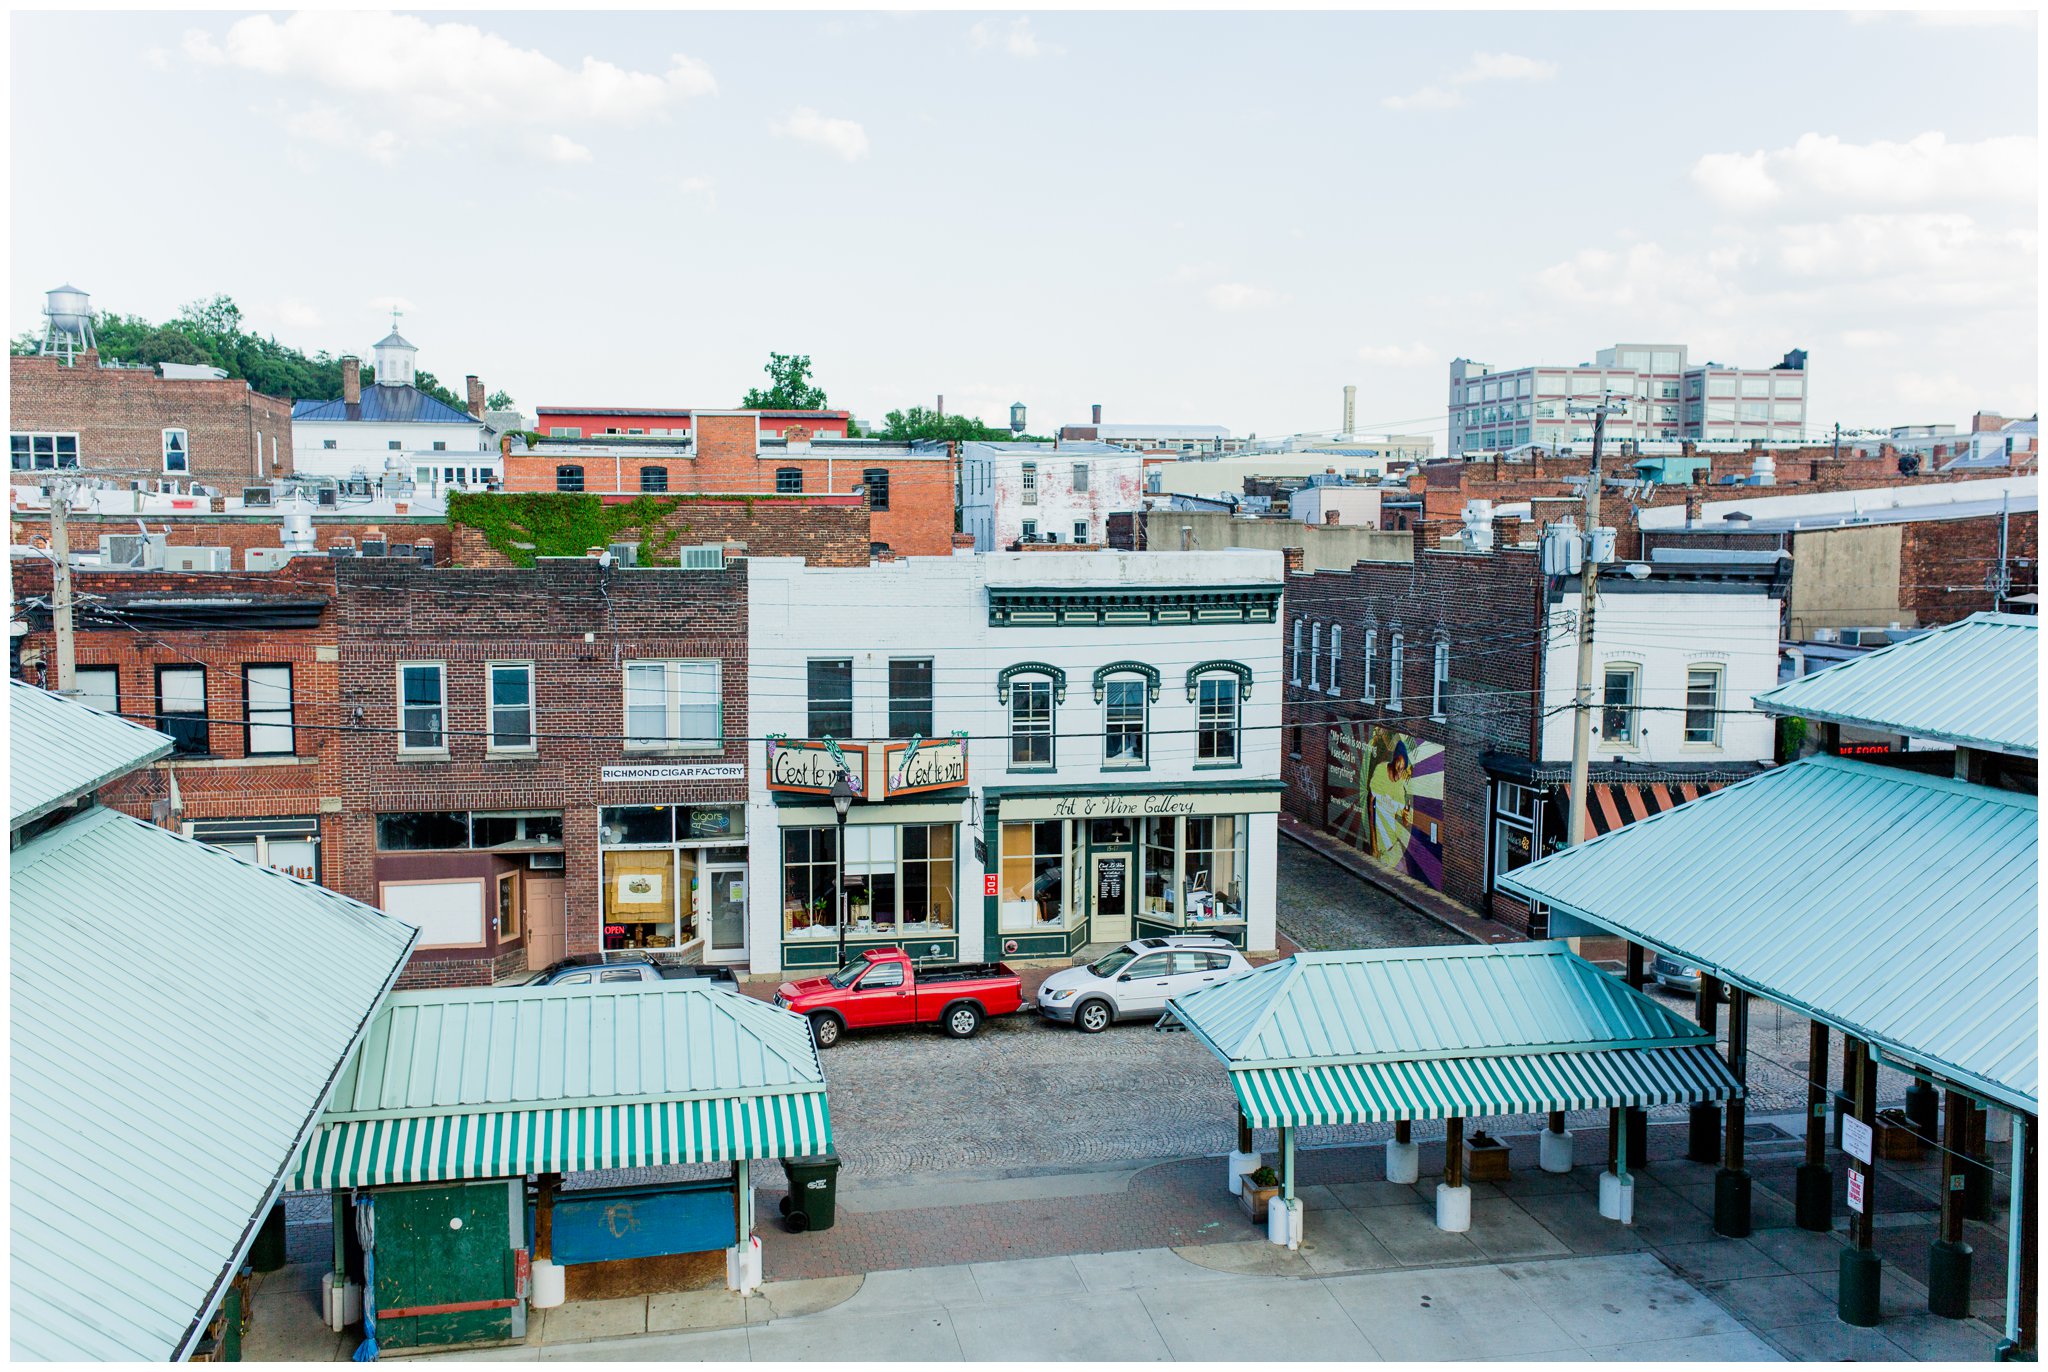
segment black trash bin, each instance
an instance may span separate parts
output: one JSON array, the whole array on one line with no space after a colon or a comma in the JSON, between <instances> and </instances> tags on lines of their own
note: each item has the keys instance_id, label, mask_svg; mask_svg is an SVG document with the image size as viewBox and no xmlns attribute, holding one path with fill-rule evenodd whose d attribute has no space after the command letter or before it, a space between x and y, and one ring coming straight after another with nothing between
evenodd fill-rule
<instances>
[{"instance_id":1,"label":"black trash bin","mask_svg":"<svg viewBox=\"0 0 2048 1372\"><path fill-rule=\"evenodd\" d=\"M782 1164L789 1186L789 1195L780 1203L786 1226L793 1232L831 1229L836 1219L836 1178L841 1162L835 1153L783 1159Z\"/></svg>"}]
</instances>

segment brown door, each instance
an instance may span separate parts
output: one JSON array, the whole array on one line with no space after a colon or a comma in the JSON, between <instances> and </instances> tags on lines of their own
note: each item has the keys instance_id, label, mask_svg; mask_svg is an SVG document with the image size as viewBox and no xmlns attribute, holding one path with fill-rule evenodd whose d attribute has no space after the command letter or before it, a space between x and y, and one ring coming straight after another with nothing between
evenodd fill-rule
<instances>
[{"instance_id":1,"label":"brown door","mask_svg":"<svg viewBox=\"0 0 2048 1372\"><path fill-rule=\"evenodd\" d=\"M538 971L563 958L565 954L564 881L561 876L544 876L529 872L522 884L525 900L526 939L530 970Z\"/></svg>"}]
</instances>

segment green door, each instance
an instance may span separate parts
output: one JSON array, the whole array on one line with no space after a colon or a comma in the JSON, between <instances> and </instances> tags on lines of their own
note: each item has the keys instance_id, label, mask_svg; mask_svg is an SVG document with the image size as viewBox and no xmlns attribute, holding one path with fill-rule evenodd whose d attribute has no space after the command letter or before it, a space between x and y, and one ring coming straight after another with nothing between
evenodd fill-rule
<instances>
[{"instance_id":1,"label":"green door","mask_svg":"<svg viewBox=\"0 0 2048 1372\"><path fill-rule=\"evenodd\" d=\"M511 1339L514 1326L515 1268L508 1184L501 1181L456 1186L382 1190L375 1194L375 1275L378 1342L391 1347L425 1347Z\"/></svg>"}]
</instances>

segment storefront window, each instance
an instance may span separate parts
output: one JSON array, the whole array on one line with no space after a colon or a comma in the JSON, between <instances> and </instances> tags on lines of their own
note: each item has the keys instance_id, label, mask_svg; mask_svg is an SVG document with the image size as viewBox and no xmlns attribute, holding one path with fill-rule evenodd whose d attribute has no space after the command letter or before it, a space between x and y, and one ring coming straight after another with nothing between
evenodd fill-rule
<instances>
[{"instance_id":1,"label":"storefront window","mask_svg":"<svg viewBox=\"0 0 2048 1372\"><path fill-rule=\"evenodd\" d=\"M845 829L845 872L849 938L895 938L910 930L920 934L953 930L956 906L955 825L856 825ZM790 938L836 938L837 829L833 826L783 830L785 933Z\"/></svg>"},{"instance_id":2,"label":"storefront window","mask_svg":"<svg viewBox=\"0 0 2048 1372\"><path fill-rule=\"evenodd\" d=\"M784 925L787 937L836 937L837 834L833 827L784 829L783 834Z\"/></svg>"},{"instance_id":3,"label":"storefront window","mask_svg":"<svg viewBox=\"0 0 2048 1372\"><path fill-rule=\"evenodd\" d=\"M955 825L902 826L902 922L905 930L951 929L954 925L955 895Z\"/></svg>"},{"instance_id":4,"label":"storefront window","mask_svg":"<svg viewBox=\"0 0 2048 1372\"><path fill-rule=\"evenodd\" d=\"M467 812L420 812L378 815L377 824L377 847L393 851L455 849L466 848L469 844L469 817Z\"/></svg>"},{"instance_id":5,"label":"storefront window","mask_svg":"<svg viewBox=\"0 0 2048 1372\"><path fill-rule=\"evenodd\" d=\"M999 894L1000 926L1007 932L1063 927L1066 921L1064 827L1062 820L1043 820L1032 822L1002 824Z\"/></svg>"},{"instance_id":6,"label":"storefront window","mask_svg":"<svg viewBox=\"0 0 2048 1372\"><path fill-rule=\"evenodd\" d=\"M684 893L690 892L695 874L695 853L685 850L606 851L603 855L604 946L608 949L657 949L673 947L694 937L694 904Z\"/></svg>"},{"instance_id":7,"label":"storefront window","mask_svg":"<svg viewBox=\"0 0 2048 1372\"><path fill-rule=\"evenodd\" d=\"M1241 923L1244 919L1244 875L1248 865L1247 844L1249 827L1240 816L1190 816L1185 819L1185 847L1182 870L1187 925L1191 927L1206 923Z\"/></svg>"},{"instance_id":8,"label":"storefront window","mask_svg":"<svg viewBox=\"0 0 2048 1372\"><path fill-rule=\"evenodd\" d=\"M1177 818L1149 818L1144 821L1143 885L1142 912L1156 919L1174 919L1174 859Z\"/></svg>"},{"instance_id":9,"label":"storefront window","mask_svg":"<svg viewBox=\"0 0 2048 1372\"><path fill-rule=\"evenodd\" d=\"M474 812L471 817L471 846L477 848L530 847L559 847L562 843L562 818L560 812Z\"/></svg>"}]
</instances>

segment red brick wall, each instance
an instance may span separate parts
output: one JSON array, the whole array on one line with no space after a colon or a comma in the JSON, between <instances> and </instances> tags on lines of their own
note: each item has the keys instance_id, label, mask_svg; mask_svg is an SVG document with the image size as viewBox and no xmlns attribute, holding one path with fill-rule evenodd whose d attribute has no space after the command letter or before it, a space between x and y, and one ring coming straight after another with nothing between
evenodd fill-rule
<instances>
[{"instance_id":1,"label":"red brick wall","mask_svg":"<svg viewBox=\"0 0 2048 1372\"><path fill-rule=\"evenodd\" d=\"M246 552L252 548L278 548L281 544L281 521L275 517L227 515L142 516L151 533L163 533L172 547L218 546L232 548L235 571L246 569ZM436 564L445 564L453 557L454 539L445 520L406 516L372 520L342 520L316 517L313 528L316 551L324 553L345 537L359 549L367 537L384 537L390 545L411 545L422 540L434 543ZM137 517L74 514L67 522L73 552L97 552L101 534L138 534ZM19 544L49 536L48 516L40 511L14 511L10 519L12 542Z\"/></svg>"},{"instance_id":2,"label":"red brick wall","mask_svg":"<svg viewBox=\"0 0 2048 1372\"><path fill-rule=\"evenodd\" d=\"M289 401L254 393L243 380L165 380L154 369L101 367L96 352L80 353L75 366L63 366L57 357L11 357L11 431L77 432L82 469L203 482L230 489L294 471ZM161 433L166 427L187 429L191 472L164 473ZM14 481L34 481L35 473L14 472ZM255 442L262 441L260 463Z\"/></svg>"},{"instance_id":3,"label":"red brick wall","mask_svg":"<svg viewBox=\"0 0 2048 1372\"><path fill-rule=\"evenodd\" d=\"M577 428L584 440L603 440L607 429L617 429L620 436L628 436L628 430L639 429L645 435L658 428L671 433L691 431L695 412L687 409L652 413L633 413L605 410L537 408L534 430L550 437L554 428ZM798 423L810 429L816 437L847 436L849 413L841 411L762 411L763 428L778 436L789 424Z\"/></svg>"},{"instance_id":4,"label":"red brick wall","mask_svg":"<svg viewBox=\"0 0 2048 1372\"><path fill-rule=\"evenodd\" d=\"M628 804L745 804L745 781L677 783L600 782L603 764L668 761L747 763L746 572L743 560L718 573L667 568L601 569L593 559L545 559L532 570L427 569L368 559L341 563L342 694L364 729L345 736L343 768L348 860L340 884L348 894L375 903L379 883L420 857L381 858L375 849L375 816L381 812L474 809L558 809L563 812L566 946L569 952L596 951L602 943L597 836L600 806ZM723 662L725 751L676 757L627 753L623 748L623 661L644 658L716 658ZM397 756L396 663L417 660L445 662L450 756L446 761L400 761ZM492 758L485 747L487 662L533 661L540 738L537 756ZM418 952L406 984L481 984L525 959L523 936L500 946L488 930L485 948Z\"/></svg>"},{"instance_id":5,"label":"red brick wall","mask_svg":"<svg viewBox=\"0 0 2048 1372\"><path fill-rule=\"evenodd\" d=\"M1987 517L1950 521L1916 521L1903 524L1900 557L1900 604L1916 616L1920 626L1942 625L1994 606L1986 578L1999 564L1999 517ZM2030 511L2012 514L2007 522L2006 565L2011 595L2038 593L2038 512Z\"/></svg>"},{"instance_id":6,"label":"red brick wall","mask_svg":"<svg viewBox=\"0 0 2048 1372\"><path fill-rule=\"evenodd\" d=\"M718 501L690 499L654 527L680 529L680 544L740 544L750 556L802 556L810 566L865 566L870 560L870 513L862 503L841 498L834 502L801 498ZM462 567L503 568L514 565L474 527L457 524L452 531L452 562Z\"/></svg>"}]
</instances>

